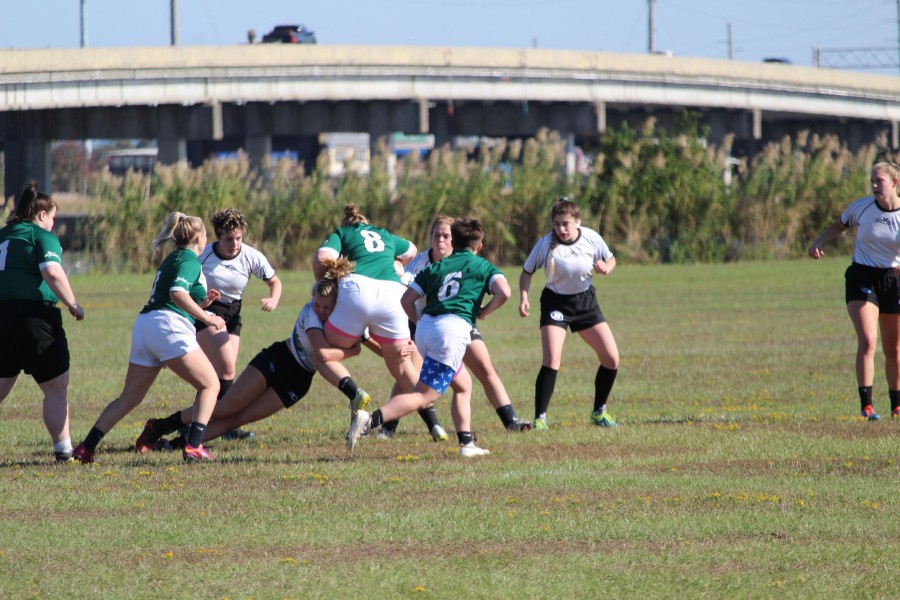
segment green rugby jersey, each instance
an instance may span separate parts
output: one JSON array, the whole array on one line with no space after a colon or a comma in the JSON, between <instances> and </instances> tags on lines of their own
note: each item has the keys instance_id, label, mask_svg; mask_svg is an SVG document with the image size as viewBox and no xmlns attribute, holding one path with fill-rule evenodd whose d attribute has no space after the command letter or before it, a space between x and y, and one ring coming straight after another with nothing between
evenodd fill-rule
<instances>
[{"instance_id":1,"label":"green rugby jersey","mask_svg":"<svg viewBox=\"0 0 900 600\"><path fill-rule=\"evenodd\" d=\"M329 248L355 262L354 273L374 279L401 282L394 267L394 259L406 253L410 246L410 241L394 235L385 229L364 224L340 227L328 236L321 248Z\"/></svg>"},{"instance_id":2,"label":"green rugby jersey","mask_svg":"<svg viewBox=\"0 0 900 600\"><path fill-rule=\"evenodd\" d=\"M50 232L31 222L16 222L0 229L0 300L29 300L55 303L59 300L41 276L41 266L50 263L61 264L62 249L59 240Z\"/></svg>"},{"instance_id":3,"label":"green rugby jersey","mask_svg":"<svg viewBox=\"0 0 900 600\"><path fill-rule=\"evenodd\" d=\"M186 248L179 248L168 255L161 265L156 275L149 300L140 312L145 313L155 310L169 310L186 317L193 323L195 319L180 308L173 302L170 296L170 291L178 289L188 292L193 300L199 304L205 299L207 293L205 280L198 257L193 251Z\"/></svg>"},{"instance_id":4,"label":"green rugby jersey","mask_svg":"<svg viewBox=\"0 0 900 600\"><path fill-rule=\"evenodd\" d=\"M501 270L491 263L468 250L454 252L449 256L421 271L410 286L427 299L423 314L435 316L447 314L454 314L466 320L474 326L484 295L490 291L490 285L496 276L505 277Z\"/></svg>"}]
</instances>

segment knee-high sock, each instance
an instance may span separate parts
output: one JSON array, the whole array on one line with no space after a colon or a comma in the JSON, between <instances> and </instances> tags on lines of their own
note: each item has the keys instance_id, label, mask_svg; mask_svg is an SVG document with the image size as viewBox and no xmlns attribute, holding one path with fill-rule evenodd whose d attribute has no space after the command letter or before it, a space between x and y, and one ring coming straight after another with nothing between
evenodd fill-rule
<instances>
[{"instance_id":1,"label":"knee-high sock","mask_svg":"<svg viewBox=\"0 0 900 600\"><path fill-rule=\"evenodd\" d=\"M595 388L594 405L593 409L595 412L605 410L605 406L616 378L617 373L617 369L609 369L601 365L598 369L595 378Z\"/></svg>"},{"instance_id":2,"label":"knee-high sock","mask_svg":"<svg viewBox=\"0 0 900 600\"><path fill-rule=\"evenodd\" d=\"M548 409L550 401L554 391L558 370L546 366L542 366L537 377L535 385L535 419L544 418Z\"/></svg>"}]
</instances>

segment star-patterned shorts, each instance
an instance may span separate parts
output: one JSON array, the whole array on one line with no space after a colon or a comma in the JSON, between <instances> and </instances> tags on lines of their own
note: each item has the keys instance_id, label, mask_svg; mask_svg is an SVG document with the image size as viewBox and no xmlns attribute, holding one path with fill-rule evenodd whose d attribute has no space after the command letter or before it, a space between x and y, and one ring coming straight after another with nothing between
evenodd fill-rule
<instances>
[{"instance_id":1,"label":"star-patterned shorts","mask_svg":"<svg viewBox=\"0 0 900 600\"><path fill-rule=\"evenodd\" d=\"M450 385L458 371L452 367L436 361L430 357L425 357L420 375L419 381L435 390L442 395Z\"/></svg>"},{"instance_id":2,"label":"star-patterned shorts","mask_svg":"<svg viewBox=\"0 0 900 600\"><path fill-rule=\"evenodd\" d=\"M436 316L424 315L418 323L415 341L420 353L424 357L429 357L438 362L458 369L461 364L470 341L471 326L466 320L454 315L444 315Z\"/></svg>"}]
</instances>

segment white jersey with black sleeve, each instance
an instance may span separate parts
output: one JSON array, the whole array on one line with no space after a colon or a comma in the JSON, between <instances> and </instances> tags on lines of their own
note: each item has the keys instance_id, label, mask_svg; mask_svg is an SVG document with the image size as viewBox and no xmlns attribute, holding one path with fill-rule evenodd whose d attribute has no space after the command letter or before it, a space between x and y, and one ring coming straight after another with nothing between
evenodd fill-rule
<instances>
[{"instance_id":1,"label":"white jersey with black sleeve","mask_svg":"<svg viewBox=\"0 0 900 600\"><path fill-rule=\"evenodd\" d=\"M873 197L869 196L854 201L843 213L840 220L845 227L857 227L855 246L852 261L857 264L879 268L890 268L900 266L900 210L892 211L883 211Z\"/></svg>"},{"instance_id":2,"label":"white jersey with black sleeve","mask_svg":"<svg viewBox=\"0 0 900 600\"><path fill-rule=\"evenodd\" d=\"M221 294L221 301L226 304L241 300L244 291L247 286L252 275L264 281L272 279L275 275L275 271L265 256L261 252L246 244L241 244L241 249L237 256L231 259L222 259L215 251L216 242L208 245L199 257L207 283L208 289L217 289Z\"/></svg>"},{"instance_id":3,"label":"white jersey with black sleeve","mask_svg":"<svg viewBox=\"0 0 900 600\"><path fill-rule=\"evenodd\" d=\"M575 295L590 289L594 263L598 260L606 261L613 258L613 254L599 233L589 228L579 226L579 237L571 244L557 243L553 249L553 233L548 233L539 240L526 260L522 270L532 275L537 269L544 267L547 274L546 287L557 294L568 295Z\"/></svg>"},{"instance_id":4,"label":"white jersey with black sleeve","mask_svg":"<svg viewBox=\"0 0 900 600\"><path fill-rule=\"evenodd\" d=\"M324 325L313 308L314 300L310 300L301 310L296 321L288 344L291 352L298 363L308 370L314 372L316 369L310 357L313 351L307 331L314 329L323 329Z\"/></svg>"},{"instance_id":5,"label":"white jersey with black sleeve","mask_svg":"<svg viewBox=\"0 0 900 600\"><path fill-rule=\"evenodd\" d=\"M431 248L419 253L408 263L404 267L404 273L401 279L405 285L409 286L414 280L416 275L423 270L433 264L430 256ZM417 313L421 318L426 304L426 298L423 296L417 299L416 304Z\"/></svg>"}]
</instances>

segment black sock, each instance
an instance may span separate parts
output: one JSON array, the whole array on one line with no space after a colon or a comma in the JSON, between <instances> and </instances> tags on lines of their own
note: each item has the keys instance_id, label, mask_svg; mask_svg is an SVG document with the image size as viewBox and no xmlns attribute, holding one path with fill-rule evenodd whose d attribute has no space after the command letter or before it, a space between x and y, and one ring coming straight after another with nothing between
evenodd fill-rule
<instances>
[{"instance_id":1,"label":"black sock","mask_svg":"<svg viewBox=\"0 0 900 600\"><path fill-rule=\"evenodd\" d=\"M397 430L399 423L399 419L395 419L390 421L384 422L382 423L381 428L384 432L386 430L389 431L394 432Z\"/></svg>"},{"instance_id":2,"label":"black sock","mask_svg":"<svg viewBox=\"0 0 900 600\"><path fill-rule=\"evenodd\" d=\"M457 432L458 441L460 445L466 445L473 442L473 437L471 432Z\"/></svg>"},{"instance_id":3,"label":"black sock","mask_svg":"<svg viewBox=\"0 0 900 600\"><path fill-rule=\"evenodd\" d=\"M217 396L217 400L222 398L226 393L234 384L234 380L232 379L227 380L219 379L220 387L219 392Z\"/></svg>"},{"instance_id":4,"label":"black sock","mask_svg":"<svg viewBox=\"0 0 900 600\"><path fill-rule=\"evenodd\" d=\"M423 409L419 410L418 413L421 418L430 432L433 428L439 424L437 416L433 406Z\"/></svg>"},{"instance_id":5,"label":"black sock","mask_svg":"<svg viewBox=\"0 0 900 600\"><path fill-rule=\"evenodd\" d=\"M153 432L162 436L167 435L172 432L178 430L183 425L181 417L181 411L178 411L167 417L156 421L153 426Z\"/></svg>"},{"instance_id":6,"label":"black sock","mask_svg":"<svg viewBox=\"0 0 900 600\"><path fill-rule=\"evenodd\" d=\"M350 376L346 376L339 381L338 388L348 399L352 401L355 397L358 389L357 385Z\"/></svg>"},{"instance_id":7,"label":"black sock","mask_svg":"<svg viewBox=\"0 0 900 600\"><path fill-rule=\"evenodd\" d=\"M894 411L900 408L900 391L896 390L891 390L893 391L889 391L889 396L890 400L891 410Z\"/></svg>"},{"instance_id":8,"label":"black sock","mask_svg":"<svg viewBox=\"0 0 900 600\"><path fill-rule=\"evenodd\" d=\"M374 430L384 425L385 423L380 409L376 409L370 416L371 422L370 421L371 430Z\"/></svg>"},{"instance_id":9,"label":"black sock","mask_svg":"<svg viewBox=\"0 0 900 600\"><path fill-rule=\"evenodd\" d=\"M91 452L94 452L102 439L106 434L95 427L92 428L84 440L83 443L86 449Z\"/></svg>"},{"instance_id":10,"label":"black sock","mask_svg":"<svg viewBox=\"0 0 900 600\"><path fill-rule=\"evenodd\" d=\"M873 386L860 386L858 390L862 411L867 407L872 405L872 398Z\"/></svg>"},{"instance_id":11,"label":"black sock","mask_svg":"<svg viewBox=\"0 0 900 600\"><path fill-rule=\"evenodd\" d=\"M202 445L203 439L207 425L195 421L191 423L190 431L187 442L191 447L198 447Z\"/></svg>"},{"instance_id":12,"label":"black sock","mask_svg":"<svg viewBox=\"0 0 900 600\"><path fill-rule=\"evenodd\" d=\"M535 417L536 419L545 417L549 406L550 400L553 394L555 386L558 370L546 366L542 366L537 377L535 385Z\"/></svg>"},{"instance_id":13,"label":"black sock","mask_svg":"<svg viewBox=\"0 0 900 600\"><path fill-rule=\"evenodd\" d=\"M495 409L505 428L516 422L516 415L514 410L511 404Z\"/></svg>"},{"instance_id":14,"label":"black sock","mask_svg":"<svg viewBox=\"0 0 900 600\"><path fill-rule=\"evenodd\" d=\"M616 378L617 373L617 369L609 369L601 365L598 369L595 378L595 382L594 411L604 411L606 403Z\"/></svg>"}]
</instances>

